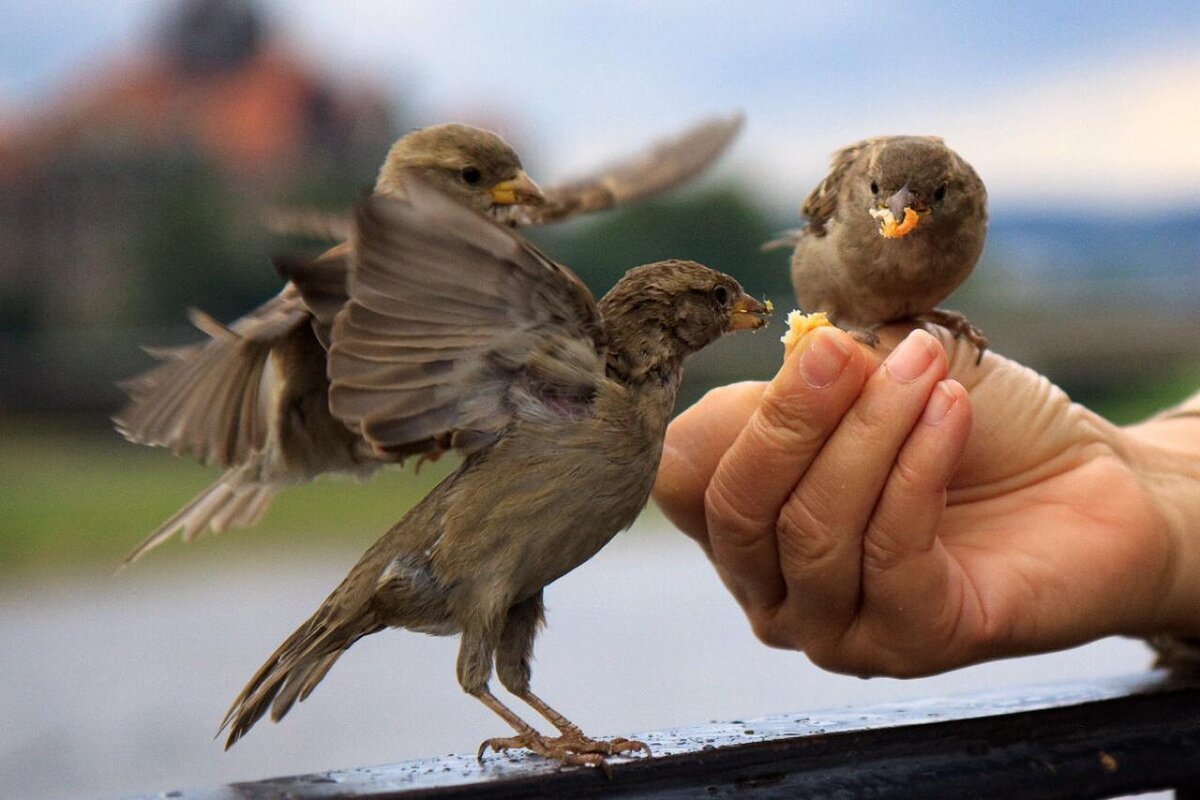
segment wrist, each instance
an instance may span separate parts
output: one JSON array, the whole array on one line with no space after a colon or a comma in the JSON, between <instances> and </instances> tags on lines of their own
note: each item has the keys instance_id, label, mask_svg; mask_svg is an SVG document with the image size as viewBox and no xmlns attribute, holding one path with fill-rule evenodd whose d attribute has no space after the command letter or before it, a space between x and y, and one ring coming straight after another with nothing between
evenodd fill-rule
<instances>
[{"instance_id":1,"label":"wrist","mask_svg":"<svg viewBox=\"0 0 1200 800\"><path fill-rule=\"evenodd\" d=\"M1200 639L1200 408L1176 409L1122 430L1127 459L1151 497L1156 519L1147 520L1148 524L1159 529L1169 542L1171 565L1162 596L1151 618L1148 633Z\"/></svg>"}]
</instances>

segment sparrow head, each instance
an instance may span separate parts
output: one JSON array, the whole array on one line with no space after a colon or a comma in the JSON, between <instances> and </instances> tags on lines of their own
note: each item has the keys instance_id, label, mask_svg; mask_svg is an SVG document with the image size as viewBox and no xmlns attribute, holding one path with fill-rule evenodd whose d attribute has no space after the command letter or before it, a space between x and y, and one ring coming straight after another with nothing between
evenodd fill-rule
<instances>
[{"instance_id":1,"label":"sparrow head","mask_svg":"<svg viewBox=\"0 0 1200 800\"><path fill-rule=\"evenodd\" d=\"M698 351L728 332L761 328L767 324L772 310L770 303L761 302L746 294L735 278L692 261L669 260L632 268L598 304L610 338L610 350L619 355L627 373L632 374L678 369L686 357Z\"/></svg>"},{"instance_id":2,"label":"sparrow head","mask_svg":"<svg viewBox=\"0 0 1200 800\"><path fill-rule=\"evenodd\" d=\"M933 218L956 215L977 206L982 192L982 185L972 169L939 139L934 137L898 136L883 139L869 158L864 182L871 198L868 211L879 223L879 233L886 238L903 238L919 226L928 224Z\"/></svg>"},{"instance_id":3,"label":"sparrow head","mask_svg":"<svg viewBox=\"0 0 1200 800\"><path fill-rule=\"evenodd\" d=\"M483 214L515 206L540 204L545 201L541 189L525 174L518 154L497 135L492 132L460 124L443 124L414 131L394 143L378 175L375 191L382 194L402 195L404 175L413 172L425 182L460 203Z\"/></svg>"}]
</instances>

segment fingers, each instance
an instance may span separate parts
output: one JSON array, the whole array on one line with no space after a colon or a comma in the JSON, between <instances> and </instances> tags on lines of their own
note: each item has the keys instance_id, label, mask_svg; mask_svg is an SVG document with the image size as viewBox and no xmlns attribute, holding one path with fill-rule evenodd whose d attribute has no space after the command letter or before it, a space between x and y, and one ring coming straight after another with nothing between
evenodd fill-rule
<instances>
[{"instance_id":1,"label":"fingers","mask_svg":"<svg viewBox=\"0 0 1200 800\"><path fill-rule=\"evenodd\" d=\"M902 651L902 647L881 648L880 641L904 642L908 647L906 664L894 662L885 666L889 674L922 672L932 651L946 657L966 594L956 587L962 577L937 534L946 505L947 488L963 456L972 427L972 407L965 389L954 380L943 380L934 388L918 422L900 450L866 530L862 550L862 584L858 631L863 640L846 642L849 651L858 651L860 659L869 652Z\"/></svg>"},{"instance_id":2,"label":"fingers","mask_svg":"<svg viewBox=\"0 0 1200 800\"><path fill-rule=\"evenodd\" d=\"M704 507L711 557L726 585L754 620L756 613L766 613L782 601L786 588L779 562L775 528L780 510L860 391L868 373L871 360L844 331L822 327L803 339L762 394L759 405L714 469L704 495Z\"/></svg>"},{"instance_id":3,"label":"fingers","mask_svg":"<svg viewBox=\"0 0 1200 800\"><path fill-rule=\"evenodd\" d=\"M789 636L805 643L806 649L839 640L858 614L862 585L863 538L900 453L923 412L936 384L946 375L945 352L931 335L919 330L906 337L871 376L862 391L779 511L777 528L779 564L787 589L787 623Z\"/></svg>"}]
</instances>

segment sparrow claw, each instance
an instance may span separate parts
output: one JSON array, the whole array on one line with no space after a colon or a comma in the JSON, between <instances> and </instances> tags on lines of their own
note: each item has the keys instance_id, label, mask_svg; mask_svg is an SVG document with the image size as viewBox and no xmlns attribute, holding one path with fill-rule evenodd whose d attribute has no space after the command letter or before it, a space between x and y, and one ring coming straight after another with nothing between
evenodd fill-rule
<instances>
[{"instance_id":1,"label":"sparrow claw","mask_svg":"<svg viewBox=\"0 0 1200 800\"><path fill-rule=\"evenodd\" d=\"M976 365L980 363L989 343L982 330L974 325L960 312L945 309L935 308L924 314L919 315L917 319L942 326L951 332L955 339L965 338L977 348Z\"/></svg>"},{"instance_id":2,"label":"sparrow claw","mask_svg":"<svg viewBox=\"0 0 1200 800\"><path fill-rule=\"evenodd\" d=\"M500 737L488 739L482 742L477 753L477 759L481 760L489 748L498 753L517 748L527 749L545 758L556 760L564 764L595 767L611 777L610 767L605 757L643 751L648 757L651 753L649 746L643 742L620 737L609 740L597 740L586 736L579 732L551 738L538 734L522 734L512 737Z\"/></svg>"},{"instance_id":3,"label":"sparrow claw","mask_svg":"<svg viewBox=\"0 0 1200 800\"><path fill-rule=\"evenodd\" d=\"M874 350L878 346L880 339L873 329L853 329L848 331L853 338L860 343Z\"/></svg>"}]
</instances>

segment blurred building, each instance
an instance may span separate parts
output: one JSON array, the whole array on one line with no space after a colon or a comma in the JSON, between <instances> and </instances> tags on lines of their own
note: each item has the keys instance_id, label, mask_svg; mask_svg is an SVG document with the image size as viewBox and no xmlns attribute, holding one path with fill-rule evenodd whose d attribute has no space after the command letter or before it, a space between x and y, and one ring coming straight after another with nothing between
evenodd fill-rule
<instances>
[{"instance_id":1,"label":"blurred building","mask_svg":"<svg viewBox=\"0 0 1200 800\"><path fill-rule=\"evenodd\" d=\"M29 117L0 132L0 346L6 374L0 405L30 405L24 387L43 395L46 360L71 359L54 341L100 330L158 325L181 319L184 305L199 305L219 314L245 310L275 280L267 263L262 213L270 203L331 201L344 207L371 178L398 125L381 92L361 81L342 81L321 73L274 35L262 14L248 0L186 0L164 19L149 42L96 67Z\"/></svg>"}]
</instances>

